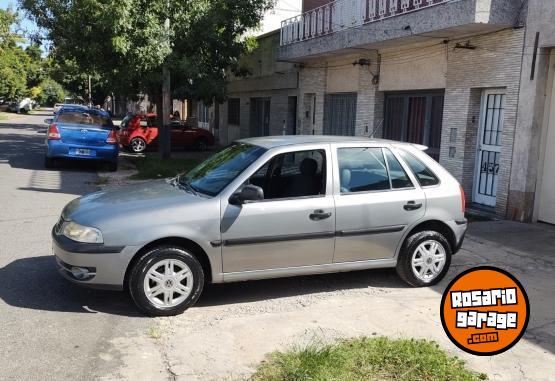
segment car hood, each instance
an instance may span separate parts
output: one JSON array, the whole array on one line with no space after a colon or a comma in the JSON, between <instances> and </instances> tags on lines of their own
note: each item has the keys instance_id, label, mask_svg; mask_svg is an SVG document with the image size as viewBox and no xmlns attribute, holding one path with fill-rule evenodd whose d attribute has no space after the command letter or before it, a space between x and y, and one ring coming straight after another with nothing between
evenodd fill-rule
<instances>
[{"instance_id":1,"label":"car hood","mask_svg":"<svg viewBox=\"0 0 555 381\"><path fill-rule=\"evenodd\" d=\"M159 211L189 204L193 204L199 201L206 200L203 196L193 194L173 185L167 180L160 180L134 185L96 192L78 198L67 204L62 213L62 217L66 220L71 220L84 225L99 227L104 220L123 217L131 218L142 214L146 215L150 211L154 210Z\"/></svg>"}]
</instances>

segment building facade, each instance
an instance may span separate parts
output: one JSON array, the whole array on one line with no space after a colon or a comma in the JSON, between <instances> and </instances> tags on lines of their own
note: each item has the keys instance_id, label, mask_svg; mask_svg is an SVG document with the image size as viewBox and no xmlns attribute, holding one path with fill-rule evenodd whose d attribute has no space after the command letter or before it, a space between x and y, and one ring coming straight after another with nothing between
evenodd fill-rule
<instances>
[{"instance_id":1,"label":"building facade","mask_svg":"<svg viewBox=\"0 0 555 381\"><path fill-rule=\"evenodd\" d=\"M429 146L428 153L452 173L463 185L469 202L476 208L500 217L524 221L537 220L555 223L555 104L553 80L555 36L555 4L550 0L340 0L334 1L304 0L302 14L282 22L277 60L298 67L298 89L287 94L297 97L296 134L364 135L412 142ZM276 127L269 134L280 133Z\"/></svg>"},{"instance_id":2,"label":"building facade","mask_svg":"<svg viewBox=\"0 0 555 381\"><path fill-rule=\"evenodd\" d=\"M224 145L242 137L289 134L297 134L297 121L298 69L296 64L276 61L280 43L280 31L277 30L258 37L258 47L252 52L241 59L240 66L251 74L244 77L237 77L231 76L227 84L228 99L225 103L212 107L217 118L219 143Z\"/></svg>"}]
</instances>

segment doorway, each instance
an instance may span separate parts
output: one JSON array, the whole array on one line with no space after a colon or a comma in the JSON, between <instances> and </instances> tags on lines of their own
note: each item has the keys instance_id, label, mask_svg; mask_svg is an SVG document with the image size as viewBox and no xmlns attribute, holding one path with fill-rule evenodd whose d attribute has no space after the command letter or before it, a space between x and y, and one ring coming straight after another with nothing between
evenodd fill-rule
<instances>
[{"instance_id":1,"label":"doorway","mask_svg":"<svg viewBox=\"0 0 555 381\"><path fill-rule=\"evenodd\" d=\"M261 136L270 136L270 111L271 101L269 97L259 98L251 98L250 115L250 136L254 137Z\"/></svg>"},{"instance_id":2,"label":"doorway","mask_svg":"<svg viewBox=\"0 0 555 381\"><path fill-rule=\"evenodd\" d=\"M474 185L473 190L473 201L480 204L493 207L496 205L496 196L497 192L499 171L502 164L500 162L501 140L504 125L505 93L504 89L488 89L483 92L481 101L480 122L478 133L477 150Z\"/></svg>"}]
</instances>

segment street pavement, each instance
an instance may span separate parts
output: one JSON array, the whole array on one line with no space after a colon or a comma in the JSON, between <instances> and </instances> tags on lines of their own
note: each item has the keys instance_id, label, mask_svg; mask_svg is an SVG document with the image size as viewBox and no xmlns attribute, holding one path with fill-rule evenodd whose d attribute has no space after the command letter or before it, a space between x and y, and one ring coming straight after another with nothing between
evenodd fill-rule
<instances>
[{"instance_id":1,"label":"street pavement","mask_svg":"<svg viewBox=\"0 0 555 381\"><path fill-rule=\"evenodd\" d=\"M392 270L375 270L209 286L196 306L177 317L151 319L139 315L124 293L81 289L58 277L50 250L50 231L65 204L74 198L96 189L97 170L96 166L68 165L46 171L43 166L45 127L42 122L49 114L24 116L16 116L0 123L0 380L190 380L245 379L267 352L311 341L363 335L425 338L437 341L442 347L466 360L472 368L487 374L491 380L551 380L555 370L555 227L541 224L522 224L505 221L471 223L462 251L454 256L451 268L446 278L435 287L415 289L406 286ZM450 342L442 329L438 313L442 293L451 278L466 269L477 265L492 265L508 270L522 282L530 297L531 315L528 331L520 342L507 352L493 357L472 356L462 352Z\"/></svg>"},{"instance_id":2,"label":"street pavement","mask_svg":"<svg viewBox=\"0 0 555 381\"><path fill-rule=\"evenodd\" d=\"M44 143L46 128L42 121L53 116L49 112L36 115L12 115L9 120L0 121L0 352L0 380L34 380L91 379L103 369L110 373L112 365L117 367L117 360L103 362L98 356L114 335L121 336L128 332L145 331L149 320L137 314L124 293L85 290L71 285L57 274L51 251L50 231L65 204L77 196L96 190L97 170L96 166L64 164L54 170L44 170Z\"/></svg>"}]
</instances>

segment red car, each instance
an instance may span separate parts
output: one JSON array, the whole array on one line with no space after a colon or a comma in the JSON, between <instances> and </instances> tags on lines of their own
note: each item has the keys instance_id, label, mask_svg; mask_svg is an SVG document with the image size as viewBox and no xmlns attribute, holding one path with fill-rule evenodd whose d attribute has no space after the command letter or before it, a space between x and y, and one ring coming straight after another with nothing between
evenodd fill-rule
<instances>
[{"instance_id":1,"label":"red car","mask_svg":"<svg viewBox=\"0 0 555 381\"><path fill-rule=\"evenodd\" d=\"M147 147L157 146L158 142L158 127L156 127L156 114L138 114L136 115L129 115L124 118L118 132L118 140L121 145L135 153L140 153L145 151ZM171 140L172 150L176 148L193 148L197 150L204 150L209 146L214 145L215 141L213 134L207 130L202 128L195 128L183 122L179 122L175 121L170 124L171 132Z\"/></svg>"}]
</instances>

